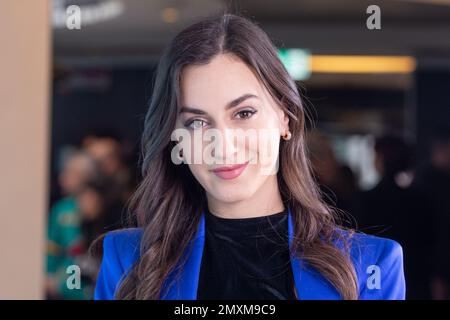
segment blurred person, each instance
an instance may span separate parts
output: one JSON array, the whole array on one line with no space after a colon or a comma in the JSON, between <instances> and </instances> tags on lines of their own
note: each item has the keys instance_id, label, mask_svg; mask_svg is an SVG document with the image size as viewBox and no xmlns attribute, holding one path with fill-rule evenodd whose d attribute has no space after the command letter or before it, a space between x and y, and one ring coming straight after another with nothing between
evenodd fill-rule
<instances>
[{"instance_id":1,"label":"blurred person","mask_svg":"<svg viewBox=\"0 0 450 320\"><path fill-rule=\"evenodd\" d=\"M225 14L218 17L209 18L188 27L179 33L164 52L157 69L152 99L146 118L142 140L143 154L142 172L144 176L130 209L137 215L138 227L109 232L103 239L103 257L95 292L95 299L288 299L403 299L405 291L401 245L392 240L357 233L343 229L335 223L333 211L322 200L311 174L305 148L305 113L297 87L280 60L276 50L266 33L248 19L232 14ZM210 128L223 133L236 129L271 133L261 138L263 143L271 143L275 151L266 156L263 149L250 143L237 143L225 133L224 146L214 149L215 163L191 163L186 156L187 149L177 150L178 142L171 139L175 129L185 132L189 141L196 134L206 134ZM367 274L367 269L375 264L382 275L382 286L370 281L380 273ZM271 164L280 163L269 175L259 157L267 157ZM201 155L205 146L201 140L194 148ZM242 153L247 157L243 160L226 161ZM177 159L186 160L178 164Z\"/></svg>"},{"instance_id":2,"label":"blurred person","mask_svg":"<svg viewBox=\"0 0 450 320\"><path fill-rule=\"evenodd\" d=\"M400 137L387 135L376 139L374 147L375 151L374 166L381 178L374 188L360 193L355 199L355 215L358 220L358 226L361 231L391 238L399 242L404 248L405 274L407 284L407 299L430 299L430 293L429 287L430 281L430 257L428 253L433 244L430 229L431 220L423 198L400 179L408 173L412 165L412 149Z\"/></svg>"},{"instance_id":3,"label":"blurred person","mask_svg":"<svg viewBox=\"0 0 450 320\"><path fill-rule=\"evenodd\" d=\"M61 170L58 176L58 182L60 186L62 195L65 197L69 197L77 193L85 183L98 177L98 168L93 158L83 151L72 148L66 148L64 156L62 160L63 161Z\"/></svg>"},{"instance_id":4,"label":"blurred person","mask_svg":"<svg viewBox=\"0 0 450 320\"><path fill-rule=\"evenodd\" d=\"M126 201L129 197L131 180L130 171L126 165L124 159L124 154L123 145L118 136L113 133L106 131L100 131L91 133L84 137L82 144L83 149L93 157L98 163L101 171L103 175L111 180L111 182L115 184L118 189L117 191L122 199Z\"/></svg>"},{"instance_id":5,"label":"blurred person","mask_svg":"<svg viewBox=\"0 0 450 320\"><path fill-rule=\"evenodd\" d=\"M430 226L436 236L436 242L433 248L433 262L432 295L434 299L450 299L450 127L447 125L438 125L431 136L431 150L428 164L418 172L414 180L413 185L420 193L426 197L430 214L433 218L433 224Z\"/></svg>"},{"instance_id":6,"label":"blurred person","mask_svg":"<svg viewBox=\"0 0 450 320\"><path fill-rule=\"evenodd\" d=\"M335 207L341 210L341 217L344 223L351 227L357 226L352 215L352 210L353 198L358 190L355 176L352 170L347 166L340 164L336 157L330 141L328 137L318 131L312 131L308 136L308 147L310 154L311 163L315 177L319 185L325 201L330 205Z\"/></svg>"},{"instance_id":7,"label":"blurred person","mask_svg":"<svg viewBox=\"0 0 450 320\"><path fill-rule=\"evenodd\" d=\"M105 196L108 192L109 187L104 179L99 179L87 182L76 197L79 211L82 217L81 232L83 237L78 250L79 254L75 258L80 267L83 272L83 277L85 289L89 294L90 299L94 291L95 281L99 267L99 262L98 257L91 254L89 248L93 241L100 235L106 231L111 230L105 222L106 216L110 207Z\"/></svg>"},{"instance_id":8,"label":"blurred person","mask_svg":"<svg viewBox=\"0 0 450 320\"><path fill-rule=\"evenodd\" d=\"M99 130L85 136L82 143L82 148L96 160L103 176L109 185L108 192L105 196L107 200L109 209L107 210L105 222L107 228L112 229L120 227L122 223L122 213L126 203L131 195L131 193L134 188L134 180L132 174L132 170L126 165L123 145L117 135L111 132L104 130Z\"/></svg>"},{"instance_id":9,"label":"blurred person","mask_svg":"<svg viewBox=\"0 0 450 320\"><path fill-rule=\"evenodd\" d=\"M64 197L55 203L50 211L48 223L47 254L47 272L46 291L49 298L89 298L92 290L69 290L66 285L67 274L65 269L70 265L75 264L75 257L81 253L80 248L84 248L83 235L82 229L83 215L79 205L79 197L88 183L98 178L98 173L95 161L87 154L81 151L74 151L66 159L59 177L60 184L64 194ZM87 210L87 217L93 213Z\"/></svg>"}]
</instances>

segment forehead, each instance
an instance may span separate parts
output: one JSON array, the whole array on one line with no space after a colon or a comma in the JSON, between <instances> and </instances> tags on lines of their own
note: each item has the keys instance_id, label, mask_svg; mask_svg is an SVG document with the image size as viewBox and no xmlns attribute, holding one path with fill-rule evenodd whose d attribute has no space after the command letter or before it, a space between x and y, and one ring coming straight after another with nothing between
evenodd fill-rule
<instances>
[{"instance_id":1,"label":"forehead","mask_svg":"<svg viewBox=\"0 0 450 320\"><path fill-rule=\"evenodd\" d=\"M230 54L220 54L212 59L207 65L193 66L195 65L185 67L181 75L180 87L182 104L194 107L204 108L221 106L245 93L249 93L261 96L264 91L258 79L249 67L241 60L235 56Z\"/></svg>"}]
</instances>

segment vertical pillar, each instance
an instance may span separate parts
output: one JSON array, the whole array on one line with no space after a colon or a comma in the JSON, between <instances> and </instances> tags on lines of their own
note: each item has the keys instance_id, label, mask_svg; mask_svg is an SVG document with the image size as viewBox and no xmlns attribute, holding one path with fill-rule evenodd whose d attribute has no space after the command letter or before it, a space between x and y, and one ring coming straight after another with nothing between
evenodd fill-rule
<instances>
[{"instance_id":1,"label":"vertical pillar","mask_svg":"<svg viewBox=\"0 0 450 320\"><path fill-rule=\"evenodd\" d=\"M47 203L47 180L49 132L49 110L50 41L51 37L49 0L34 1L22 0L2 0L0 4L0 299L43 299L44 261L45 244L44 240Z\"/></svg>"}]
</instances>

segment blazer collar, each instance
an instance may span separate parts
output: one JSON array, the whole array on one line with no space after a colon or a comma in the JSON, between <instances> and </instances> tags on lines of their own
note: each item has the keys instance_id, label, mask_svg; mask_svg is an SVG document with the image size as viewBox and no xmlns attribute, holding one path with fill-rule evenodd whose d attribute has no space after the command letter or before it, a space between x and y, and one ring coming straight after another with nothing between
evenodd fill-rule
<instances>
[{"instance_id":1,"label":"blazer collar","mask_svg":"<svg viewBox=\"0 0 450 320\"><path fill-rule=\"evenodd\" d=\"M199 280L202 257L205 240L205 222L204 213L202 213L197 232L190 244L185 252L187 256L185 263L182 267L177 280L173 281L177 270L168 277L163 288L162 300L196 300ZM303 259L291 255L291 264L295 285L300 300L329 300L340 299L340 296L334 287L319 273L314 269L308 266ZM294 229L290 207L288 209L288 226L289 246L293 242ZM168 286L169 282L173 284Z\"/></svg>"}]
</instances>

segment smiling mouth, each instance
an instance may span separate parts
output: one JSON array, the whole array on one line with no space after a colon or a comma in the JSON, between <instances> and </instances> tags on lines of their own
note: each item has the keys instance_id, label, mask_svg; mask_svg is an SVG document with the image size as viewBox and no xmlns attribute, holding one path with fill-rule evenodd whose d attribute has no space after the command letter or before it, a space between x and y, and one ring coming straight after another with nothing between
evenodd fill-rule
<instances>
[{"instance_id":1,"label":"smiling mouth","mask_svg":"<svg viewBox=\"0 0 450 320\"><path fill-rule=\"evenodd\" d=\"M221 179L228 180L236 178L242 174L242 173L246 168L249 162L248 160L246 163L229 166L226 166L213 169L210 171L212 172Z\"/></svg>"}]
</instances>

